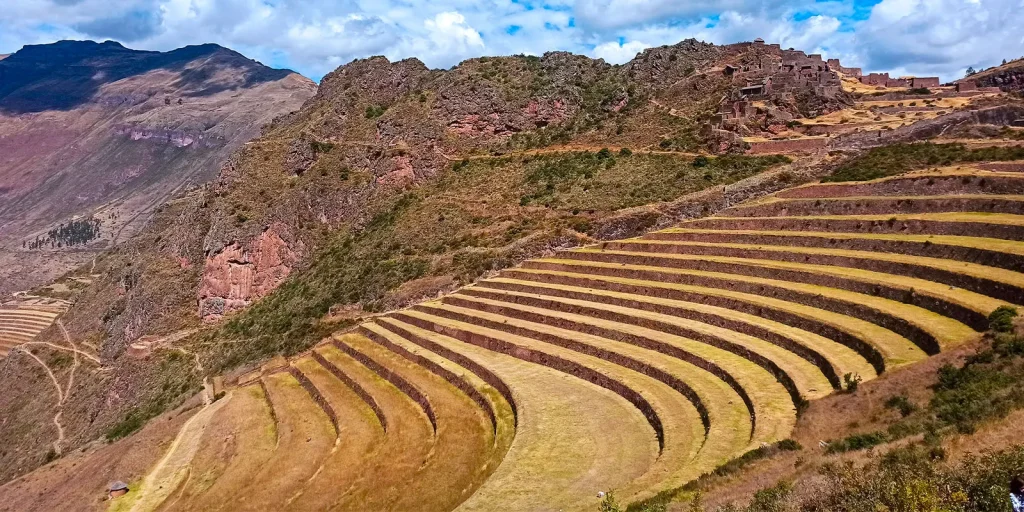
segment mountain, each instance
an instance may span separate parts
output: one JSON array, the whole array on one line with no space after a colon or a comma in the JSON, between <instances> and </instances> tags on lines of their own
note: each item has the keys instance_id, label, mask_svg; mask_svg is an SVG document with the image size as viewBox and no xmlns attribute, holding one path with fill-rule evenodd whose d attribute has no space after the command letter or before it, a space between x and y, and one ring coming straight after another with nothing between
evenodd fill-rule
<instances>
[{"instance_id":1,"label":"mountain","mask_svg":"<svg viewBox=\"0 0 1024 512\"><path fill-rule=\"evenodd\" d=\"M276 117L296 110L316 91L314 83L290 71L272 69L225 48L211 44L187 47L168 52L137 51L113 42L63 41L51 44L27 46L0 61L0 185L0 293L33 287L50 281L117 242L128 238L147 222L154 208L177 192L210 181L231 152L260 133L260 127Z\"/></svg>"},{"instance_id":2,"label":"mountain","mask_svg":"<svg viewBox=\"0 0 1024 512\"><path fill-rule=\"evenodd\" d=\"M84 499L107 479L133 482L145 475L182 422L201 409L176 445L192 450L209 416L225 410L226 420L202 440L201 477L182 483L179 507L201 509L223 496L264 496L303 505L333 498L337 485L318 474L353 476L351 463L321 465L331 448L417 457L418 451L358 450L321 434L341 431L338 410L384 425L388 407L402 418L423 419L408 446L421 448L447 436L442 412L372 359L342 359L347 370L319 371L310 349L329 336L412 320L423 338L456 333L452 323L489 316L489 330L517 327L522 338L544 333L499 319L515 306L488 306L461 293L458 309L489 308L487 315L458 310L436 325L389 312L452 292L533 258L558 255L595 270L589 277L572 276L574 263L541 258L487 282L494 289L536 291L545 275L570 300L602 294L588 282L617 281L602 292L625 308L676 309L678 298L742 310L713 321L719 329L768 315L811 330L806 333L754 326L742 332L766 337L764 358L726 342L714 342L757 380L711 383L735 424L752 430L756 403L739 388L750 383L774 404L757 427L774 435L793 426L804 395L817 397L838 389L844 370L819 371L830 363L800 343L834 347L838 362L872 378L891 361L894 367L925 356L938 342L900 316L920 304L980 325L978 312L931 299L949 286L929 283L917 292L897 276L799 276L788 265L849 266L817 245L755 271L730 260L745 247L727 247L729 234L660 232L647 242L622 240L744 204L729 223L740 231L755 230L744 217L768 218L786 231L789 200L797 213L840 196L831 212L881 219L837 219L854 232L902 232L895 215L916 206L887 196L1011 186L1013 178L974 180L975 170L870 188L862 205L854 187L780 198L767 195L841 171L868 179L928 166L1020 158L1020 149L979 136L968 146L901 146L856 160L867 149L940 136L970 127L997 134L1023 110L1019 100L991 92L865 85L819 56L758 41L720 46L689 40L645 51L621 67L565 52L470 59L449 70L431 70L417 60L358 59L328 74L299 111L277 118L228 157L214 180L162 201L135 234L36 293L71 296L73 304L30 348L14 350L0 366L0 418L0 482L14 480L1 490L33 500ZM688 404L687 385L654 371L666 365L619 358L588 373L564 359L503 346L511 356L573 368L580 380L545 371L533 374L490 354L488 362L508 369L548 419L561 412L567 438L614 421L630 437L596 442L587 454L628 448L637 467L699 449L699 442L660 459L657 412L643 405L647 392L631 393L602 377L602 368L633 381L623 366L661 376L654 393ZM514 425L516 397L458 353L389 352L358 340L348 347L403 367L398 372L457 398L439 399L473 418L463 424L499 457L461 466L485 470L444 480L443 490L381 467L376 473L422 489L398 497L458 501L494 470L510 440L499 425ZM714 300L674 285L681 268L704 274L748 272L739 288ZM573 361L580 342L564 332L601 306L573 306L542 341L556 340ZM700 463L713 465L773 437L745 435L738 427ZM524 291L518 320L534 322L559 301ZM711 430L699 408L679 414L688 440ZM299 378L306 369L340 375L329 393ZM12 108L39 109L30 75ZM806 279L786 292L756 282L760 279ZM361 480L359 493L393 493L394 485ZM527 446L540 430L563 432L557 420L515 438ZM806 369L789 382L771 359L781 354L785 366ZM622 254L632 242L650 245L644 261ZM867 334L899 347L884 360ZM690 255L657 254L661 245L696 247ZM91 228L74 224L56 236L88 237ZM573 398L578 391L604 405L592 411ZM611 461L606 468L624 479L632 466ZM606 479L572 488L591 497ZM734 282L706 275L696 284L702 287ZM827 291L842 302L815 296L831 285L858 290ZM850 309L815 317L803 308ZM465 352L479 354L503 345L484 343ZM152 110L167 113L178 104L173 97ZM537 479L554 493L571 485ZM843 243L882 252L888 244ZM542 458L517 467L551 469ZM364 385L392 398L368 399ZM422 463L411 458L398 464L414 472ZM224 488L206 486L224 470ZM947 214L958 205L955 199L937 205ZM681 356L706 371L719 371L689 356ZM820 237L813 244L837 244L838 237ZM867 306L851 301L847 292L862 294ZM799 236L771 235L801 246ZM1011 222L992 233L1017 233ZM770 235L744 234L755 245ZM758 247L760 261L778 254ZM231 399L214 402L226 385ZM772 296L742 304L749 294ZM661 321L645 315L645 330Z\"/></svg>"}]
</instances>

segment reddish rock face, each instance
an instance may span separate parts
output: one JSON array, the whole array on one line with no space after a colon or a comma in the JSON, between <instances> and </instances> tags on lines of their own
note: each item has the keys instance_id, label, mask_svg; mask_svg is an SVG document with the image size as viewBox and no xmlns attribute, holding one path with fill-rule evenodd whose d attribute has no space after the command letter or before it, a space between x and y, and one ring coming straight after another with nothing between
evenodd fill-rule
<instances>
[{"instance_id":1,"label":"reddish rock face","mask_svg":"<svg viewBox=\"0 0 1024 512\"><path fill-rule=\"evenodd\" d=\"M397 156L392 158L393 169L387 173L378 177L376 181L378 184L389 185L403 185L410 184L415 181L415 176L414 169L410 156Z\"/></svg>"},{"instance_id":2,"label":"reddish rock face","mask_svg":"<svg viewBox=\"0 0 1024 512\"><path fill-rule=\"evenodd\" d=\"M232 311L244 308L253 301L268 294L286 279L303 252L301 242L294 248L278 234L283 227L275 223L249 244L241 245L235 241L216 254L207 257L198 296L199 316L206 322L216 321Z\"/></svg>"}]
</instances>

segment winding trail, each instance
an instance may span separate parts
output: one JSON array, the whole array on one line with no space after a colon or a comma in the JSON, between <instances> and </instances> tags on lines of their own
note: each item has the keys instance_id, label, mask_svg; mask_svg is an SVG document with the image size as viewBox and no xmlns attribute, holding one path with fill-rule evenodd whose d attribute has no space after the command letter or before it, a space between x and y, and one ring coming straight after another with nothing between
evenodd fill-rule
<instances>
[{"instance_id":1,"label":"winding trail","mask_svg":"<svg viewBox=\"0 0 1024 512\"><path fill-rule=\"evenodd\" d=\"M63 407L69 398L75 382L75 374L81 363L80 355L100 366L100 361L98 357L82 350L73 342L68 332L59 318L56 322L68 346L63 346L48 342L30 341L15 348L33 359L45 370L53 384L57 394L57 411L52 420L57 430L58 436L53 445L53 449L57 456L62 455L62 447L65 441L65 433L61 420ZM56 350L71 351L73 362L68 375L67 383L63 387L50 367L40 358L27 349L28 345L42 345Z\"/></svg>"},{"instance_id":2,"label":"winding trail","mask_svg":"<svg viewBox=\"0 0 1024 512\"><path fill-rule=\"evenodd\" d=\"M57 393L57 412L52 420L58 431L58 438L54 441L53 446L54 452L59 456L62 452L62 445L65 439L65 435L63 427L60 421L65 397L64 393L59 382L49 366L38 357L22 346L16 348L33 359L44 369L49 376Z\"/></svg>"},{"instance_id":3,"label":"winding trail","mask_svg":"<svg viewBox=\"0 0 1024 512\"><path fill-rule=\"evenodd\" d=\"M192 461L199 449L204 434L213 417L232 397L231 393L212 403L208 402L207 391L203 390L205 406L185 423L163 457L146 476L139 488L140 493L130 512L139 512L155 510L179 487L182 481L190 475Z\"/></svg>"}]
</instances>

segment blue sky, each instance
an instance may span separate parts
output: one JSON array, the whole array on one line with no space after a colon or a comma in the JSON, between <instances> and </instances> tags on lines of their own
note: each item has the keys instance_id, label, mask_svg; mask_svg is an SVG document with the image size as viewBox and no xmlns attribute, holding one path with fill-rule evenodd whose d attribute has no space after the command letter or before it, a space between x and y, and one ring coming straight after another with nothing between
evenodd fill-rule
<instances>
[{"instance_id":1,"label":"blue sky","mask_svg":"<svg viewBox=\"0 0 1024 512\"><path fill-rule=\"evenodd\" d=\"M418 57L431 67L447 68L468 57L566 50L622 64L647 47L671 44L690 37L721 44L759 38L841 59L845 65L898 74L937 75L946 80L960 77L968 66L983 68L1024 55L1024 0L801 0L779 1L713 0L346 0L8 0L0 11L0 53L12 53L25 44L47 43L60 39L112 39L134 48L162 50L208 42L222 44L271 65L292 68L314 79L355 58L381 54L393 59Z\"/></svg>"}]
</instances>

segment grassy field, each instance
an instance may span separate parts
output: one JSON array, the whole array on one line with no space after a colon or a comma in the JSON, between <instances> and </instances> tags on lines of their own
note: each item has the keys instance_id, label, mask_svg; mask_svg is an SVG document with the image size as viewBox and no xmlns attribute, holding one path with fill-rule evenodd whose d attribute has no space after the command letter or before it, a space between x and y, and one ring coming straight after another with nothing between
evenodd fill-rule
<instances>
[{"instance_id":1,"label":"grassy field","mask_svg":"<svg viewBox=\"0 0 1024 512\"><path fill-rule=\"evenodd\" d=\"M821 181L826 182L863 181L894 175L923 167L948 166L955 163L966 163L988 161L1004 161L1024 159L1024 147L1013 146L1009 147L994 147L969 149L964 144L938 144L926 142L922 143L889 145L871 149L841 165L829 176Z\"/></svg>"}]
</instances>

